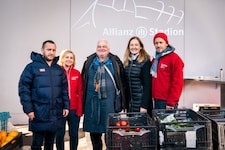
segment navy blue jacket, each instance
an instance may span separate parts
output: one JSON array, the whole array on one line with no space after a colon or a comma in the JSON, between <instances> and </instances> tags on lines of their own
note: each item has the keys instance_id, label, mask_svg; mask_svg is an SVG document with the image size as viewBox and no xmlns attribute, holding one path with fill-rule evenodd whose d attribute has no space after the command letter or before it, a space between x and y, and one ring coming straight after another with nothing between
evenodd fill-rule
<instances>
[{"instance_id":1,"label":"navy blue jacket","mask_svg":"<svg viewBox=\"0 0 225 150\"><path fill-rule=\"evenodd\" d=\"M19 91L20 101L23 107L23 111L27 114L34 111L35 119L29 122L29 129L32 131L55 131L63 125L62 120L63 122L63 109L69 109L68 85L67 81L66 76L63 70L57 63L59 57L55 57L50 67L48 65L42 56L43 55L33 52L32 51L31 56L32 62L27 65L21 75L19 82Z\"/></svg>"}]
</instances>

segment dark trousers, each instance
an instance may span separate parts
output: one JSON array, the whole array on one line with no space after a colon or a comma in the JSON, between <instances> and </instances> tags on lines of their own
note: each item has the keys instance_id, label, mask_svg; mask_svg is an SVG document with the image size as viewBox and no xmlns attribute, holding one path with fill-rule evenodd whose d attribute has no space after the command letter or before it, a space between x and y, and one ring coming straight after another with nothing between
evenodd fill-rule
<instances>
[{"instance_id":1,"label":"dark trousers","mask_svg":"<svg viewBox=\"0 0 225 150\"><path fill-rule=\"evenodd\" d=\"M101 137L102 137L102 133L90 133L91 140L93 148L93 150L102 150L103 144L102 146L103 143Z\"/></svg>"},{"instance_id":2,"label":"dark trousers","mask_svg":"<svg viewBox=\"0 0 225 150\"><path fill-rule=\"evenodd\" d=\"M166 100L154 99L154 109L166 109L167 100L166 102ZM175 104L174 109L177 109L178 107L178 105L176 105Z\"/></svg>"},{"instance_id":3,"label":"dark trousers","mask_svg":"<svg viewBox=\"0 0 225 150\"><path fill-rule=\"evenodd\" d=\"M56 136L56 144L57 150L64 150L64 142L65 130L66 120L68 121L69 130L70 146L70 150L77 150L78 144L78 131L79 127L80 117L76 115L76 110L70 110L68 117L65 119L64 127L58 130Z\"/></svg>"},{"instance_id":4,"label":"dark trousers","mask_svg":"<svg viewBox=\"0 0 225 150\"><path fill-rule=\"evenodd\" d=\"M54 139L55 137L55 132L50 132L44 131L46 132L33 132L33 139L31 147L32 150L41 150L41 146L43 145L43 140L44 142L44 150L53 150Z\"/></svg>"}]
</instances>

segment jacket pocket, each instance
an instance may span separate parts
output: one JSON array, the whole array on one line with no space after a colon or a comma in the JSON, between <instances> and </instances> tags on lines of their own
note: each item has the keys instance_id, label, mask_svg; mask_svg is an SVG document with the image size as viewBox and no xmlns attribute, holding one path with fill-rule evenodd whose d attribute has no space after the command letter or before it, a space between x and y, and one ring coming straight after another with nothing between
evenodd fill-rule
<instances>
[{"instance_id":1,"label":"jacket pocket","mask_svg":"<svg viewBox=\"0 0 225 150\"><path fill-rule=\"evenodd\" d=\"M45 100L34 100L33 105L34 112L35 116L35 120L38 121L48 121L50 118L49 102Z\"/></svg>"},{"instance_id":2,"label":"jacket pocket","mask_svg":"<svg viewBox=\"0 0 225 150\"><path fill-rule=\"evenodd\" d=\"M59 118L63 117L63 111L64 105L63 107L64 104L62 98L57 98L56 101L55 106L56 110L56 114L57 118Z\"/></svg>"}]
</instances>

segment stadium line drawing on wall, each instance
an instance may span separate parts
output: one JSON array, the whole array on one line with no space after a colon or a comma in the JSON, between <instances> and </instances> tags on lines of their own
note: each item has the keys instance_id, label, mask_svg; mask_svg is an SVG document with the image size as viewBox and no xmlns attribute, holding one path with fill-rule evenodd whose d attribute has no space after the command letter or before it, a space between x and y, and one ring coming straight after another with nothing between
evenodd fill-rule
<instances>
[{"instance_id":1,"label":"stadium line drawing on wall","mask_svg":"<svg viewBox=\"0 0 225 150\"><path fill-rule=\"evenodd\" d=\"M167 19L166 23L168 24L173 18L177 19L177 20L176 24L179 25L182 21L184 17L184 11L182 10L178 10L176 15L176 11L175 6L166 6L164 2L162 1L156 1L154 5L156 5L155 7L149 5L153 5L152 1L146 0L146 5L140 4L138 4L138 0L124 0L122 4L124 6L120 6L120 8L117 8L118 1L121 3L121 0L117 0L108 1L107 2L103 0L95 0L82 14L76 22L72 25L72 30L74 27L77 31L78 30L88 25L92 25L95 29L96 27L96 22L95 18L96 14L95 14L97 7L102 7L110 9L116 12L125 12L133 14L134 18L142 19L145 20L149 20L150 18L142 13L144 11L148 11L153 12L158 14L156 18L153 18L156 22L160 20L161 17L166 15L168 19ZM84 18L88 16L89 14L90 16L89 15L90 20L84 21Z\"/></svg>"}]
</instances>

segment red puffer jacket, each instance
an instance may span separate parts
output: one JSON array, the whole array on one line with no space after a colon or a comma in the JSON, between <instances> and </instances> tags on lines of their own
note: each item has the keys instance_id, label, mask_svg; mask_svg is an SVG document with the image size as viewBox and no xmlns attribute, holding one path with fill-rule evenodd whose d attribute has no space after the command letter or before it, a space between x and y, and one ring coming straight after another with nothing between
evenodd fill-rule
<instances>
[{"instance_id":1,"label":"red puffer jacket","mask_svg":"<svg viewBox=\"0 0 225 150\"><path fill-rule=\"evenodd\" d=\"M82 90L83 86L82 81L82 77L79 71L74 68L74 66L71 66L68 71L65 71L67 76L68 83L68 87L70 102L70 110L76 110L76 115L81 116L82 116L83 113L82 108Z\"/></svg>"}]
</instances>

